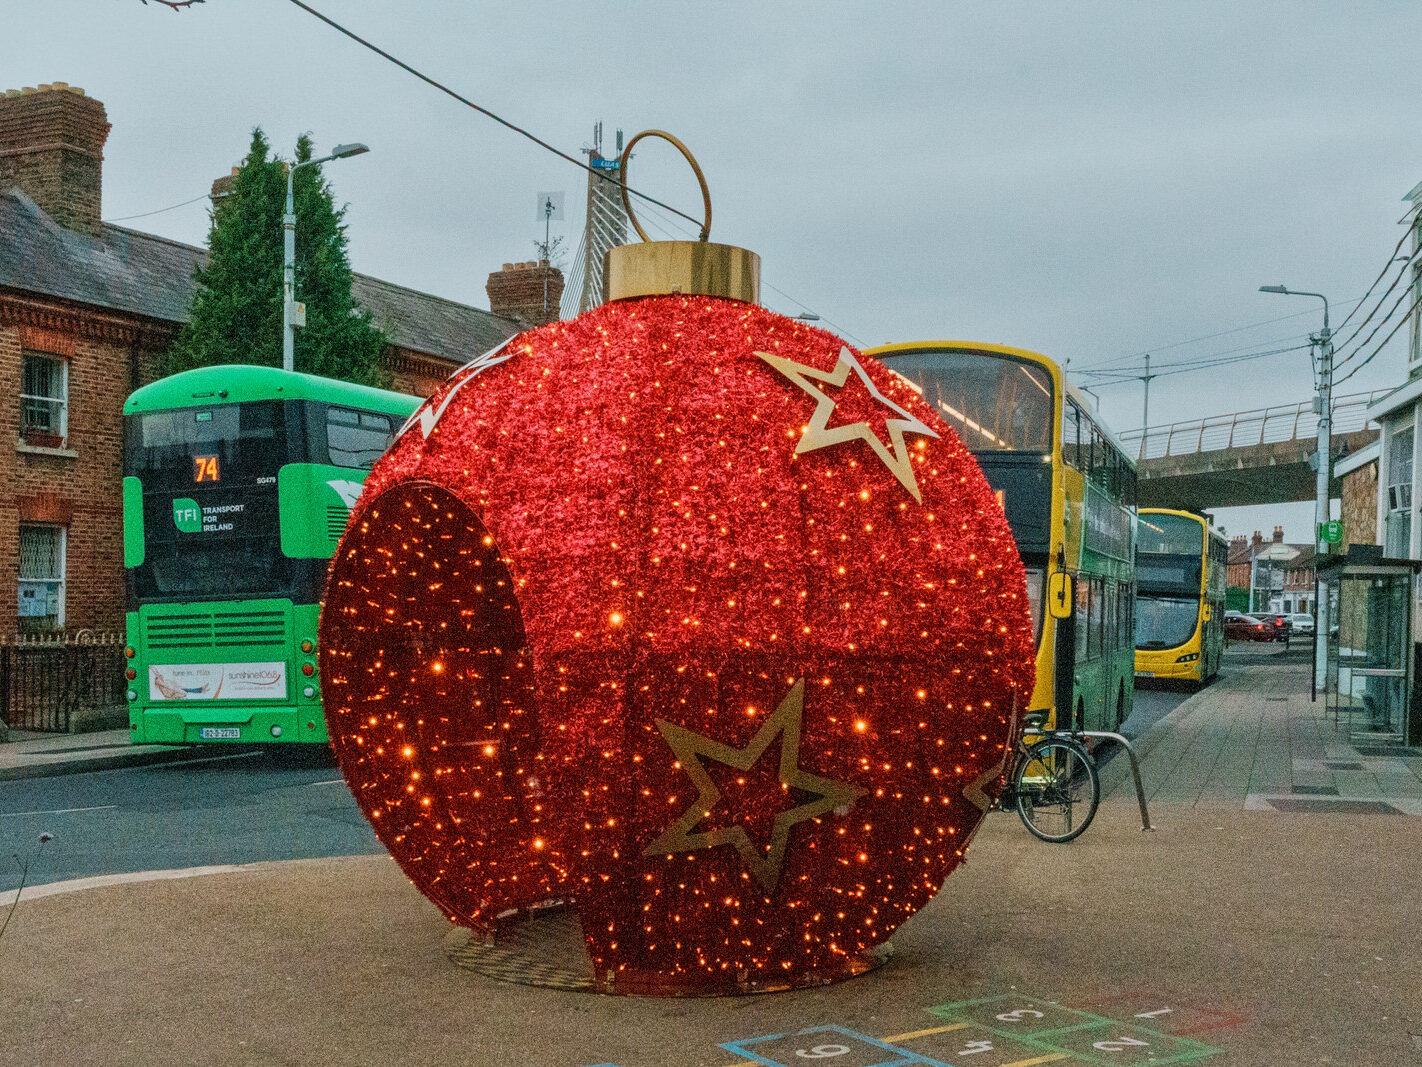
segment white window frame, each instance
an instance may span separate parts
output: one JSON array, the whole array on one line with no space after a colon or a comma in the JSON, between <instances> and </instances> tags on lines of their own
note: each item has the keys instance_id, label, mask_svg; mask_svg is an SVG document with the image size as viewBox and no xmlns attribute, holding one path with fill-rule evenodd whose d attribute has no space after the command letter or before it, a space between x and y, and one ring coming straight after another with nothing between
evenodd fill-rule
<instances>
[{"instance_id":1,"label":"white window frame","mask_svg":"<svg viewBox=\"0 0 1422 1067\"><path fill-rule=\"evenodd\" d=\"M27 577L23 572L24 552L20 551L17 563L19 591L27 585L48 585L54 588L56 607L53 617L55 629L63 628L65 621L67 574L67 527L60 524L33 522L20 522L16 548L23 539L23 532L26 528L56 530L56 567L57 577ZM41 616L18 616L18 590L17 592L17 617L23 619Z\"/></svg>"},{"instance_id":2,"label":"white window frame","mask_svg":"<svg viewBox=\"0 0 1422 1067\"><path fill-rule=\"evenodd\" d=\"M19 397L21 402L20 419L20 435L22 439L29 433L45 432L26 428L24 406L26 401L45 403L56 405L56 419L57 427L49 432L67 442L68 436L68 415L69 361L62 357L41 351L23 350L21 365L21 391L24 387L24 364L31 359L44 359L58 366L58 396L42 396L20 392Z\"/></svg>"}]
</instances>

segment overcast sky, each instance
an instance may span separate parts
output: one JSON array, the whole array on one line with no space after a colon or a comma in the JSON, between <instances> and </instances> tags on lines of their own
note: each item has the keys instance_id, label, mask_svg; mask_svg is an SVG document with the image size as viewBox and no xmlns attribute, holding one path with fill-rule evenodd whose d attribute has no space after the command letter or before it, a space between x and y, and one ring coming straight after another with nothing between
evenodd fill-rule
<instances>
[{"instance_id":1,"label":"overcast sky","mask_svg":"<svg viewBox=\"0 0 1422 1067\"><path fill-rule=\"evenodd\" d=\"M1337 321L1371 285L1401 234L1402 197L1422 178L1422 89L1415 75L1422 7L1407 3L835 3L657 3L310 0L311 5L460 92L571 153L588 145L597 119L608 131L665 127L686 141L706 169L715 210L712 238L761 253L767 305L792 314L809 308L857 344L948 337L1007 343L1070 361L1070 373L1110 360L1131 368L1150 350L1158 363L1298 344L1321 323L1318 301L1257 293L1273 283L1327 293ZM325 168L339 199L348 202L352 262L361 272L486 308L485 279L505 261L534 258L536 193L566 189L569 219L553 229L575 247L582 230L583 173L351 42L286 0L212 0L178 13L140 0L9 0L0 50L5 89L65 80L104 102L112 125L104 166L104 216L110 220L165 208L200 195L242 157L256 124L286 153L304 130L325 150L338 141L364 140L372 152ZM1301 400L1313 389L1306 351L1155 380L1151 424ZM633 164L632 184L697 215L696 184L671 148L652 142ZM1289 540L1309 540L1312 504L1220 511L1231 533L1284 523ZM207 232L202 201L123 224L200 245ZM1390 387L1405 378L1405 330L1341 391ZM1118 432L1141 424L1141 384L1098 389L1104 419ZM1293 317L1193 343L1180 343L1296 313Z\"/></svg>"}]
</instances>

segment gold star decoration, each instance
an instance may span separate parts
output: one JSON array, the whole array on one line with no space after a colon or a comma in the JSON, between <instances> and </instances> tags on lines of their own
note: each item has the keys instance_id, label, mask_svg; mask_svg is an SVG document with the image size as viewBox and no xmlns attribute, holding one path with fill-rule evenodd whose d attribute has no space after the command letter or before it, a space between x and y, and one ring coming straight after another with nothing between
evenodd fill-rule
<instances>
[{"instance_id":1,"label":"gold star decoration","mask_svg":"<svg viewBox=\"0 0 1422 1067\"><path fill-rule=\"evenodd\" d=\"M745 748L737 749L664 720L656 720L659 730L698 789L698 796L684 814L644 849L643 855L650 856L698 850L728 844L735 846L750 873L768 894L778 883L791 829L797 824L833 811L843 814L867 790L810 773L798 766L803 716L804 679L799 680ZM816 794L818 798L777 813L767 846L756 846L743 826L732 825L709 831L693 832L693 828L709 816L721 794L702 763L703 757L745 772L755 765L778 735L781 739L779 778L787 794L790 789Z\"/></svg>"},{"instance_id":2,"label":"gold star decoration","mask_svg":"<svg viewBox=\"0 0 1422 1067\"><path fill-rule=\"evenodd\" d=\"M920 504L921 494L903 436L905 431L936 438L937 434L902 407L888 399L879 391L848 347L843 345L834 369L825 371L762 351L754 353L817 400L817 405L796 449L796 455L856 439L867 442L887 468ZM830 428L828 422L837 402L812 383L824 382L837 388L844 386L851 371L855 373L873 398L902 417L887 419L885 423L892 442L892 451L866 422L851 423Z\"/></svg>"}]
</instances>

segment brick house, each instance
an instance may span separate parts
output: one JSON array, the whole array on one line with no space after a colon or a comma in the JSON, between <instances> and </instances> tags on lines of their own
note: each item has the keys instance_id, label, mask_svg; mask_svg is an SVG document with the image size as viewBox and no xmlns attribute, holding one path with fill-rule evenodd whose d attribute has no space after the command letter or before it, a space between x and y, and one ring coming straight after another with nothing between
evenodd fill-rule
<instances>
[{"instance_id":1,"label":"brick house","mask_svg":"<svg viewBox=\"0 0 1422 1067\"><path fill-rule=\"evenodd\" d=\"M129 392L157 377L160 358L187 314L203 249L101 221L101 154L110 128L103 104L62 82L9 92L0 97L0 430L0 637L30 630L119 631L123 625L121 498L121 406ZM397 390L426 396L456 368L537 320L547 266L517 263L490 277L490 299L510 291L516 306L499 306L500 315L357 274L354 294L391 341L383 359ZM549 279L554 310L562 288L561 273ZM539 302L533 307L531 278L536 274Z\"/></svg>"},{"instance_id":2,"label":"brick house","mask_svg":"<svg viewBox=\"0 0 1422 1067\"><path fill-rule=\"evenodd\" d=\"M1255 531L1251 539L1236 534L1229 544L1227 571L1228 588L1252 592L1251 602L1254 610L1278 613L1309 613L1313 611L1315 596L1315 571L1310 563L1314 550L1312 545L1284 543L1283 527L1275 526L1271 540L1265 540L1260 531Z\"/></svg>"}]
</instances>

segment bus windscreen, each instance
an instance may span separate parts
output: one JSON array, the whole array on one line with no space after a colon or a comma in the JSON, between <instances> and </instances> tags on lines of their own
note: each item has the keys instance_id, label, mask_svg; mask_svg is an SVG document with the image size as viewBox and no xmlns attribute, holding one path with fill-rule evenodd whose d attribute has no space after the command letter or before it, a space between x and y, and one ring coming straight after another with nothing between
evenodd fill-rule
<instances>
[{"instance_id":1,"label":"bus windscreen","mask_svg":"<svg viewBox=\"0 0 1422 1067\"><path fill-rule=\"evenodd\" d=\"M888 366L918 386L926 402L955 429L968 449L974 452L1013 451L1043 454L1053 451L1053 395L1051 378L1044 368L1002 355L963 349L925 349L893 353L885 359Z\"/></svg>"},{"instance_id":2,"label":"bus windscreen","mask_svg":"<svg viewBox=\"0 0 1422 1067\"><path fill-rule=\"evenodd\" d=\"M1136 649L1146 650L1178 648L1191 639L1195 632L1200 611L1199 597L1188 597L1148 595L1141 593L1136 601Z\"/></svg>"}]
</instances>

